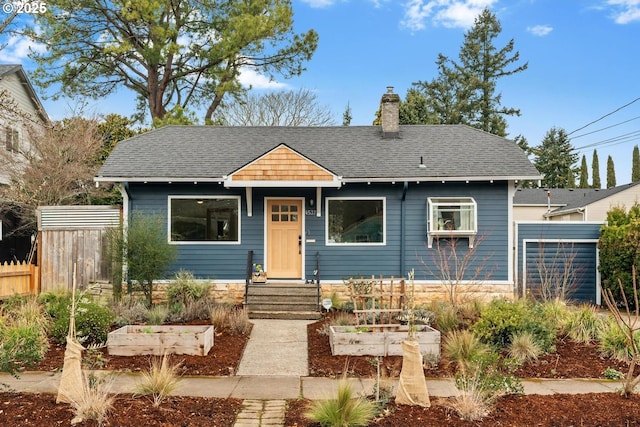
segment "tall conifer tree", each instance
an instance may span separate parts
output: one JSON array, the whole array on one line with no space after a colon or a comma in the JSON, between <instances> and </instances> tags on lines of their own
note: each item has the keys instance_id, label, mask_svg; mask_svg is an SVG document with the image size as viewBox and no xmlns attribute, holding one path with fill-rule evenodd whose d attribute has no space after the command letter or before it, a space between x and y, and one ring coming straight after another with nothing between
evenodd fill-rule
<instances>
[{"instance_id":1,"label":"tall conifer tree","mask_svg":"<svg viewBox=\"0 0 640 427\"><path fill-rule=\"evenodd\" d=\"M534 163L539 172L544 176L542 182L543 186L550 188L571 188L575 187L575 170L573 165L577 163L579 156L575 153L568 136L565 130L560 128L553 128L548 131L540 145L535 147L531 150L535 157Z\"/></svg>"},{"instance_id":2,"label":"tall conifer tree","mask_svg":"<svg viewBox=\"0 0 640 427\"><path fill-rule=\"evenodd\" d=\"M588 177L588 167L586 157L583 153L580 170L580 173L579 188L589 188Z\"/></svg>"},{"instance_id":3,"label":"tall conifer tree","mask_svg":"<svg viewBox=\"0 0 640 427\"><path fill-rule=\"evenodd\" d=\"M612 158L609 154L607 161L607 188L611 188L616 186L616 180L614 163Z\"/></svg>"},{"instance_id":4,"label":"tall conifer tree","mask_svg":"<svg viewBox=\"0 0 640 427\"><path fill-rule=\"evenodd\" d=\"M636 182L640 181L640 154L638 145L636 145L633 150L632 161L632 182Z\"/></svg>"},{"instance_id":5,"label":"tall conifer tree","mask_svg":"<svg viewBox=\"0 0 640 427\"><path fill-rule=\"evenodd\" d=\"M599 189L601 188L601 181L599 171L599 161L597 153L597 150L594 149L592 161L592 188Z\"/></svg>"}]
</instances>

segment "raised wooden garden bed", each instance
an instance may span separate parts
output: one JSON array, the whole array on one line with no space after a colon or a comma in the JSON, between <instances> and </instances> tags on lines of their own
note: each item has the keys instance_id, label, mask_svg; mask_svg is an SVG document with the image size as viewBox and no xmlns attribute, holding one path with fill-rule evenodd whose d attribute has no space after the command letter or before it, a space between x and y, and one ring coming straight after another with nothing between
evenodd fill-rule
<instances>
[{"instance_id":1,"label":"raised wooden garden bed","mask_svg":"<svg viewBox=\"0 0 640 427\"><path fill-rule=\"evenodd\" d=\"M408 339L408 326L401 326L376 327L364 326L330 326L330 347L333 355L356 355L385 356L402 355L402 342ZM439 358L441 336L440 332L426 325L416 325L415 339L420 343L420 350L423 355L430 354Z\"/></svg>"},{"instance_id":2,"label":"raised wooden garden bed","mask_svg":"<svg viewBox=\"0 0 640 427\"><path fill-rule=\"evenodd\" d=\"M108 334L107 347L109 355L129 356L138 355L148 355L179 354L204 356L208 354L214 343L214 329L212 325L162 325L158 326L138 325L126 325Z\"/></svg>"}]
</instances>

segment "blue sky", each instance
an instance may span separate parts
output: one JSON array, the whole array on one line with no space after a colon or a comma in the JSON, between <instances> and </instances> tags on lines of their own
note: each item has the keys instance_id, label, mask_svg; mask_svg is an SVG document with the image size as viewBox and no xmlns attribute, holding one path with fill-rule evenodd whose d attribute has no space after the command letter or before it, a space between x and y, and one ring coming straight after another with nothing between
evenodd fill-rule
<instances>
[{"instance_id":1,"label":"blue sky","mask_svg":"<svg viewBox=\"0 0 640 427\"><path fill-rule=\"evenodd\" d=\"M529 62L527 71L501 79L498 87L504 106L521 109L521 116L507 119L509 138L523 134L531 145L538 145L552 126L571 132L572 143L581 155L586 153L590 170L593 148L598 151L602 184L606 184L606 162L608 154L614 158L618 185L630 182L632 149L640 140L640 0L292 0L296 32L301 32L313 28L320 34L319 47L302 76L286 80L277 78L273 81L249 71L242 74L243 83L257 91L306 88L316 91L319 103L334 111L336 124L341 124L343 112L348 103L352 111L352 125L370 125L386 87L392 85L402 98L413 82L433 79L437 73L435 62L439 53L456 59L463 41L463 37L482 8L487 7L496 14L502 26L502 33L495 43L500 49L513 38L522 63ZM88 110L95 114L119 113L126 115L134 111L133 95L123 90L108 99L88 102ZM24 40L10 39L7 48L0 52L0 63L22 63L28 72L35 67L26 59L27 44ZM52 119L62 118L77 109L77 100L46 100L42 101Z\"/></svg>"}]
</instances>

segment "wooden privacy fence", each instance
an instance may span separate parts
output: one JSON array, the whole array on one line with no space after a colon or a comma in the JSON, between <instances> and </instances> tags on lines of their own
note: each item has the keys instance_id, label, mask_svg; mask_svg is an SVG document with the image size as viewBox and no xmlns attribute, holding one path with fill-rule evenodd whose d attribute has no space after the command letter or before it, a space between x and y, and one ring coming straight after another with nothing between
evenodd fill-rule
<instances>
[{"instance_id":1,"label":"wooden privacy fence","mask_svg":"<svg viewBox=\"0 0 640 427\"><path fill-rule=\"evenodd\" d=\"M76 266L77 281L78 287L85 288L89 283L111 281L111 268L107 251L107 239L108 229L118 226L120 219L120 208L115 206L50 206L38 208L38 264L41 269L41 280L40 291L44 292L53 290L60 287L70 287L73 282L73 267Z\"/></svg>"},{"instance_id":2,"label":"wooden privacy fence","mask_svg":"<svg viewBox=\"0 0 640 427\"><path fill-rule=\"evenodd\" d=\"M34 295L38 292L39 274L39 268L35 265L24 262L5 263L0 264L0 299L6 298L15 295Z\"/></svg>"}]
</instances>

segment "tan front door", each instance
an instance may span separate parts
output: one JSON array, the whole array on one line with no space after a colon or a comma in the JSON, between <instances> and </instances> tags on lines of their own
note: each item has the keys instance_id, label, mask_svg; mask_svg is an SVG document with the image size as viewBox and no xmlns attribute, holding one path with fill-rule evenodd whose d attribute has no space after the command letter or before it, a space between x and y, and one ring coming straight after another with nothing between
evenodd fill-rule
<instances>
[{"instance_id":1,"label":"tan front door","mask_svg":"<svg viewBox=\"0 0 640 427\"><path fill-rule=\"evenodd\" d=\"M302 200L288 199L272 199L267 201L267 274L270 279L302 279L302 272Z\"/></svg>"}]
</instances>

